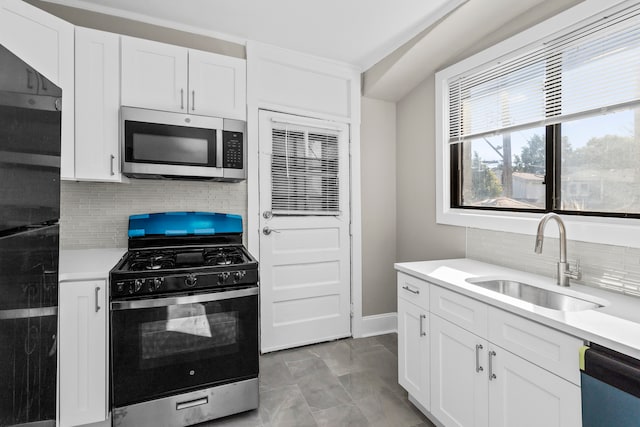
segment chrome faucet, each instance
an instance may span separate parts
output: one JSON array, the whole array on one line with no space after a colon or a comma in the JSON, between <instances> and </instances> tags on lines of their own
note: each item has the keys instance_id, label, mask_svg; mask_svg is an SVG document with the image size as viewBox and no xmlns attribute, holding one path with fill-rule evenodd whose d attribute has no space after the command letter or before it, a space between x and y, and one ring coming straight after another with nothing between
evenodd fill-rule
<instances>
[{"instance_id":1,"label":"chrome faucet","mask_svg":"<svg viewBox=\"0 0 640 427\"><path fill-rule=\"evenodd\" d=\"M564 223L559 215L552 213L548 213L542 217L538 225L535 246L535 253L540 254L542 253L544 235L544 231L546 224L549 220L553 219L557 222L559 229L559 243L560 247L559 260L557 264L557 285L560 286L569 287L569 278L579 280L581 276L579 262L573 270L567 262L566 255L566 231Z\"/></svg>"}]
</instances>

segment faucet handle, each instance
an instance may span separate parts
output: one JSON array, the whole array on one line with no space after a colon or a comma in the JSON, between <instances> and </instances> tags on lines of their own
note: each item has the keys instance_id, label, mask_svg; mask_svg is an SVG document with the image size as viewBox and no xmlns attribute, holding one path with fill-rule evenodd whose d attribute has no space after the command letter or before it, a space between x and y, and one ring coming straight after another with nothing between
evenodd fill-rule
<instances>
[{"instance_id":1,"label":"faucet handle","mask_svg":"<svg viewBox=\"0 0 640 427\"><path fill-rule=\"evenodd\" d=\"M572 267L570 263L568 265L568 269L565 274L568 277L575 280L580 280L582 276L580 265L580 259L578 258L575 263L575 267Z\"/></svg>"}]
</instances>

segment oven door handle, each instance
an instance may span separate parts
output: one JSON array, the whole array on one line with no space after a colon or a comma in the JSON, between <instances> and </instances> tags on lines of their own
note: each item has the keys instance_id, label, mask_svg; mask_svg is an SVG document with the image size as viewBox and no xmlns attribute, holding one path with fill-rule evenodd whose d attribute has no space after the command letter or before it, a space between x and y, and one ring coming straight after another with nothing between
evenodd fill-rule
<instances>
[{"instance_id":1,"label":"oven door handle","mask_svg":"<svg viewBox=\"0 0 640 427\"><path fill-rule=\"evenodd\" d=\"M247 296L258 295L258 286L244 289L226 291L183 296L160 298L154 298L137 300L117 301L111 302L111 310L126 310L163 307L175 305L206 302L223 300Z\"/></svg>"}]
</instances>

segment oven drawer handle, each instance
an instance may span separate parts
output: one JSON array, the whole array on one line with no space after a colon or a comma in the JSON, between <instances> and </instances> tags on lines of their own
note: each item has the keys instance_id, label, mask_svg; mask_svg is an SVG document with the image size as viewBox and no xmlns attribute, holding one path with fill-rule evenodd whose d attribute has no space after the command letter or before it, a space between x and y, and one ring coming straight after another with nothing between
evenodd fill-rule
<instances>
[{"instance_id":1,"label":"oven drawer handle","mask_svg":"<svg viewBox=\"0 0 640 427\"><path fill-rule=\"evenodd\" d=\"M181 410L191 408L197 406L203 405L208 403L208 396L205 396L205 397L189 401L176 403L176 410Z\"/></svg>"},{"instance_id":2,"label":"oven drawer handle","mask_svg":"<svg viewBox=\"0 0 640 427\"><path fill-rule=\"evenodd\" d=\"M153 299L149 299L122 301L115 301L111 303L111 310L125 310L164 307L174 305L204 302L216 301L254 295L258 295L258 287L221 292L208 293L193 295Z\"/></svg>"}]
</instances>

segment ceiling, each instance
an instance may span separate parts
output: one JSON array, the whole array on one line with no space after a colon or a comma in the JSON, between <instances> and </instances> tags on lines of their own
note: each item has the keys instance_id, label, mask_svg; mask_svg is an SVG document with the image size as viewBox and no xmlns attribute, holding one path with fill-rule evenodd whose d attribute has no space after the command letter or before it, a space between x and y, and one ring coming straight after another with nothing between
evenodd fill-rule
<instances>
[{"instance_id":1,"label":"ceiling","mask_svg":"<svg viewBox=\"0 0 640 427\"><path fill-rule=\"evenodd\" d=\"M363 94L368 97L390 101L399 101L426 78L433 75L436 71L472 55L555 15L585 0L469 0L436 24L428 28L364 73Z\"/></svg>"},{"instance_id":2,"label":"ceiling","mask_svg":"<svg viewBox=\"0 0 640 427\"><path fill-rule=\"evenodd\" d=\"M47 0L49 2L127 18L180 30L189 31L243 44L249 39L352 64L364 71L463 3L467 0L233 0L135 0Z\"/></svg>"}]
</instances>

